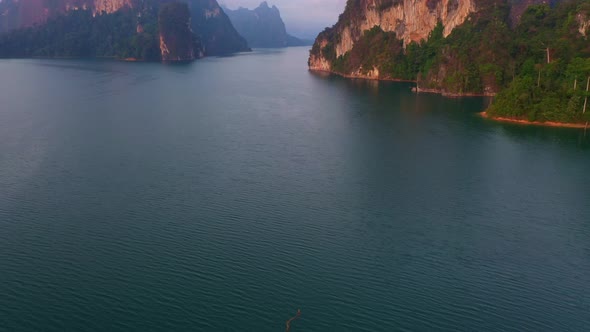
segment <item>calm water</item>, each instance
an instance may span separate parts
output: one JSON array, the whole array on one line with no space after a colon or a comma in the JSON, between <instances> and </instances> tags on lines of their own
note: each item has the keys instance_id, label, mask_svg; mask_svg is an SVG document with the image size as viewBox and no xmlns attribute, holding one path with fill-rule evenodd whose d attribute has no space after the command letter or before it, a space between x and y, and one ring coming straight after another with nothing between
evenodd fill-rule
<instances>
[{"instance_id":1,"label":"calm water","mask_svg":"<svg viewBox=\"0 0 590 332\"><path fill-rule=\"evenodd\" d=\"M300 308L303 317L293 324L294 331L590 331L590 140L579 130L518 127L487 122L476 115L488 101L481 99L452 100L430 95L413 96L407 84L352 81L307 73L306 48L206 59L184 66L85 61L22 60L0 61L0 331L285 331L285 321Z\"/></svg>"}]
</instances>

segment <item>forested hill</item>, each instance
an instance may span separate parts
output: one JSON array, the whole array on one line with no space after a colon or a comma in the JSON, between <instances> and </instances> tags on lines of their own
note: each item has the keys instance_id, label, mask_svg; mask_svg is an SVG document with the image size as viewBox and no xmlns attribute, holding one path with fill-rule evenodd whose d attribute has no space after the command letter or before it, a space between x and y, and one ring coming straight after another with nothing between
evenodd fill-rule
<instances>
[{"instance_id":1,"label":"forested hill","mask_svg":"<svg viewBox=\"0 0 590 332\"><path fill-rule=\"evenodd\" d=\"M0 25L5 31L0 37L0 57L109 57L153 61L163 60L172 61L189 61L202 56L226 54L250 50L247 43L237 32L222 9L215 0L185 0L179 1L157 0L84 0L68 1L62 0L29 2L13 0L5 0L0 3Z\"/></svg>"},{"instance_id":2,"label":"forested hill","mask_svg":"<svg viewBox=\"0 0 590 332\"><path fill-rule=\"evenodd\" d=\"M588 100L590 85L590 1L573 1L569 3L563 3L552 9L546 5L530 7L523 15L520 23L513 32L514 37L507 45L511 51L508 60L504 62L510 70L492 106L487 113L491 116L516 118L531 121L549 121L583 123L590 121L590 106Z\"/></svg>"},{"instance_id":3,"label":"forested hill","mask_svg":"<svg viewBox=\"0 0 590 332\"><path fill-rule=\"evenodd\" d=\"M580 82L590 75L590 0L560 1L551 5L549 1L493 0L471 0L465 1L445 0L416 2L413 8L407 8L405 2L389 0L349 0L345 11L336 25L319 35L310 54L309 69L328 71L347 76L377 79L399 79L416 81L419 90L457 96L466 95L498 95L488 114L540 121L585 122L590 118L583 110L586 82ZM403 17L404 21L399 21L396 17ZM541 4L529 5L533 1Z\"/></svg>"}]
</instances>

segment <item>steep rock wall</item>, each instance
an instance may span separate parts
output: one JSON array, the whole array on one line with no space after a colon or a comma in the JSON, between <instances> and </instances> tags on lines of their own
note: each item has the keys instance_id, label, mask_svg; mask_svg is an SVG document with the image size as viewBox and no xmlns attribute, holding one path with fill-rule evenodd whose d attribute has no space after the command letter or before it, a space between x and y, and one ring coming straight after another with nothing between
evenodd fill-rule
<instances>
[{"instance_id":1,"label":"steep rock wall","mask_svg":"<svg viewBox=\"0 0 590 332\"><path fill-rule=\"evenodd\" d=\"M464 22L468 15L476 10L474 0L400 0L396 1L378 0L359 0L354 9L346 8L358 12L356 19L351 19L349 24L343 24L338 28L341 39L336 48L336 55L340 56L351 50L354 44L363 32L379 25L384 32L396 32L398 37L403 40L406 44L412 41L419 41L426 38L440 20L445 28L444 33L446 37L454 28Z\"/></svg>"},{"instance_id":2,"label":"steep rock wall","mask_svg":"<svg viewBox=\"0 0 590 332\"><path fill-rule=\"evenodd\" d=\"M384 32L396 32L397 36L407 44L413 41L417 42L428 37L439 21L444 25L444 33L446 37L454 28L464 22L469 15L476 10L475 0L358 0L348 1L345 11L341 16L339 21L334 27L323 32L315 42L321 45L326 45L330 39L335 40L335 47L336 57L346 54L360 38L364 32L379 25ZM310 68L320 70L327 70L325 61L317 55L310 57Z\"/></svg>"},{"instance_id":3,"label":"steep rock wall","mask_svg":"<svg viewBox=\"0 0 590 332\"><path fill-rule=\"evenodd\" d=\"M378 25L384 32L395 32L398 38L402 40L406 46L411 42L417 42L427 38L440 21L444 27L443 36L447 36L458 26L464 23L470 15L477 12L483 8L489 8L493 0L349 0L344 12L335 26L324 31L317 38L309 59L309 66L311 70L330 71L332 65L330 57L326 57L322 51L328 44L333 59L344 55L352 49L365 32ZM529 5L545 3L554 4L558 0L505 0L504 4L510 6L510 13L512 20L516 22ZM496 1L500 4L504 1Z\"/></svg>"},{"instance_id":4,"label":"steep rock wall","mask_svg":"<svg viewBox=\"0 0 590 332\"><path fill-rule=\"evenodd\" d=\"M269 7L267 2L263 2L260 6L255 9L251 10L241 7L236 10L224 9L237 31L245 38L251 47L284 47L288 46L288 37L285 25L282 19L277 6Z\"/></svg>"},{"instance_id":5,"label":"steep rock wall","mask_svg":"<svg viewBox=\"0 0 590 332\"><path fill-rule=\"evenodd\" d=\"M186 3L169 3L163 5L160 9L158 16L159 32L159 42L161 57L162 60L168 62L191 61L197 58L197 54L200 50L194 35L190 27L190 12Z\"/></svg>"},{"instance_id":6,"label":"steep rock wall","mask_svg":"<svg viewBox=\"0 0 590 332\"><path fill-rule=\"evenodd\" d=\"M67 56L93 57L94 56L153 61L161 59L165 61L188 61L204 56L228 54L249 50L247 43L238 33L216 0L0 0L0 57L19 57L42 56L52 57ZM66 48L61 48L64 36L71 38ZM55 31L51 36L43 36L45 29ZM67 12L71 14L60 18L58 16ZM11 30L18 30L8 34L3 33ZM163 15L159 15L159 10L164 10ZM18 29L29 27L32 29Z\"/></svg>"}]
</instances>

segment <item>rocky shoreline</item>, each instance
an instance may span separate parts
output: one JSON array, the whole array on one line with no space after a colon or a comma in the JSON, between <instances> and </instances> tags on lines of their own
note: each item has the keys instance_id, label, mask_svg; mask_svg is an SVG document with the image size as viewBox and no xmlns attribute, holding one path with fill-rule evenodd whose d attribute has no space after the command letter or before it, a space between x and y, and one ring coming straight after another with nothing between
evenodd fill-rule
<instances>
[{"instance_id":1,"label":"rocky shoreline","mask_svg":"<svg viewBox=\"0 0 590 332\"><path fill-rule=\"evenodd\" d=\"M510 123L524 125L569 128L582 129L586 129L590 128L590 123L571 123L548 121L544 122L540 121L529 121L524 119L504 117L491 116L484 111L478 114L483 118L499 122ZM412 87L412 92L419 94L421 93L442 95L443 97L452 98L477 97L494 97L496 93L451 93L443 90L435 89L427 89L416 87ZM416 83L416 81L408 80L381 78L377 78L368 76L352 75L348 75L327 70L310 68L310 72L328 75L334 75L349 79L396 82Z\"/></svg>"},{"instance_id":2,"label":"rocky shoreline","mask_svg":"<svg viewBox=\"0 0 590 332\"><path fill-rule=\"evenodd\" d=\"M310 67L309 71L329 75L334 75L349 79L369 80L373 81L394 82L417 83L417 81L413 80L409 80L390 78L377 78L373 76L369 75L349 74L345 74L323 69L311 68ZM429 89L421 88L417 87L412 87L412 92L419 94L421 93L432 94L438 94L448 98L478 97L494 97L497 93L454 93L439 89Z\"/></svg>"},{"instance_id":3,"label":"rocky shoreline","mask_svg":"<svg viewBox=\"0 0 590 332\"><path fill-rule=\"evenodd\" d=\"M376 78L370 75L343 74L329 70L313 68L310 68L309 71L314 73L318 73L328 75L333 75L338 76L349 79L365 80L376 81L393 82L397 82L416 83L416 81L390 78Z\"/></svg>"}]
</instances>

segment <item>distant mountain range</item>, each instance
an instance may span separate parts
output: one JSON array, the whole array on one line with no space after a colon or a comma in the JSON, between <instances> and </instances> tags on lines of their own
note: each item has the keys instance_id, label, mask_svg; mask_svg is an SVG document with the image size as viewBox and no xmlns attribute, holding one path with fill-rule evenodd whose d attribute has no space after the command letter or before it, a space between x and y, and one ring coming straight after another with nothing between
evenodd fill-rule
<instances>
[{"instance_id":1,"label":"distant mountain range","mask_svg":"<svg viewBox=\"0 0 590 332\"><path fill-rule=\"evenodd\" d=\"M310 45L314 42L300 39L288 34L284 23L281 17L279 9L275 6L270 7L266 1L260 4L260 6L252 10L244 8L240 8L236 10L225 8L224 9L236 29L247 41L251 47L260 48L272 48Z\"/></svg>"}]
</instances>

